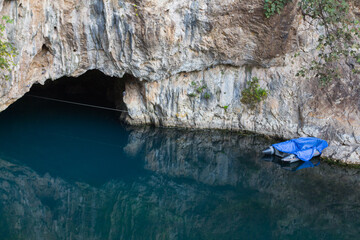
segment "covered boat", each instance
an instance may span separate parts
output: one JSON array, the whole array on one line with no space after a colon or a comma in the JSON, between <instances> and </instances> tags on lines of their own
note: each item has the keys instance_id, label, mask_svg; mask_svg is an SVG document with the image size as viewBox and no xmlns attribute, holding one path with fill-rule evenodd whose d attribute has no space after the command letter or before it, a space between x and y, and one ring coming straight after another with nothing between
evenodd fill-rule
<instances>
[{"instance_id":1,"label":"covered boat","mask_svg":"<svg viewBox=\"0 0 360 240\"><path fill-rule=\"evenodd\" d=\"M270 155L275 155L282 158L281 161L291 162L295 162L300 160L305 161L310 161L313 157L320 156L323 150L328 147L328 143L324 140L318 138L312 137L302 137L304 138L293 139L285 142L274 144L262 152L265 154Z\"/></svg>"}]
</instances>

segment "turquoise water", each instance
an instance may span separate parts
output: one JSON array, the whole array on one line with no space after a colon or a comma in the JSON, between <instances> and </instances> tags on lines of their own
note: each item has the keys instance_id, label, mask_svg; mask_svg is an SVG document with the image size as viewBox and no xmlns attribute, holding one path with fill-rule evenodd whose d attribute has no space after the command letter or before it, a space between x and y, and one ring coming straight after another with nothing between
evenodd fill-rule
<instances>
[{"instance_id":1,"label":"turquoise water","mask_svg":"<svg viewBox=\"0 0 360 240\"><path fill-rule=\"evenodd\" d=\"M176 129L142 128L126 127L119 123L117 113L25 97L0 114L0 239L358 239L360 226L360 183L359 170L341 168L325 164L295 171L300 165L285 166L262 160L260 151L272 142L261 137L221 131L196 131Z\"/></svg>"}]
</instances>

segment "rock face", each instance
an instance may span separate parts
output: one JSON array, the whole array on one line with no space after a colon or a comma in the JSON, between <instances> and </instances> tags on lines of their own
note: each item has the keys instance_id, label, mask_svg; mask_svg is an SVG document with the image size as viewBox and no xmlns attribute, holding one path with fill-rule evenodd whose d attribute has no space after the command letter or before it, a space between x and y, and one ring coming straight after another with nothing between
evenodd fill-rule
<instances>
[{"instance_id":1,"label":"rock face","mask_svg":"<svg viewBox=\"0 0 360 240\"><path fill-rule=\"evenodd\" d=\"M299 13L295 2L287 6L281 15L275 16L270 20L265 19L263 12L263 0L241 1L215 0L210 1L200 0L142 0L61 0L57 1L19 0L0 0L1 15L9 15L16 23L7 27L7 38L16 46L20 53L16 60L17 65L10 81L2 81L0 91L0 111L4 109L25 94L35 82L43 83L48 79L56 80L64 76L78 76L91 69L98 69L107 75L122 78L126 72L134 77L126 79L125 94L119 91L118 96L123 99L129 112L124 118L131 124L146 124L198 128L215 128L235 130L249 130L264 134L286 138L309 136L324 138L331 143L324 155L351 163L360 163L360 107L359 79L351 78L349 74L340 81L321 88L317 82L295 77L295 73L312 60L319 30L314 28ZM240 102L241 92L252 77L259 77L261 86L270 90L270 96L253 111ZM355 4L353 11L358 14L359 10ZM300 52L300 56L293 58L295 52ZM202 90L196 91L203 86L207 86ZM349 71L345 65L345 73Z\"/></svg>"}]
</instances>

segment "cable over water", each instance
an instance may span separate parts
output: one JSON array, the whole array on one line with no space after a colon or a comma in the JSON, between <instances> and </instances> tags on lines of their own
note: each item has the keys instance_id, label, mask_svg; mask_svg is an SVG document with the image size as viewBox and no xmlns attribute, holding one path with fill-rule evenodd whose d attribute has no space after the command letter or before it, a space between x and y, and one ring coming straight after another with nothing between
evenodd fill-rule
<instances>
[{"instance_id":1,"label":"cable over water","mask_svg":"<svg viewBox=\"0 0 360 240\"><path fill-rule=\"evenodd\" d=\"M28 94L29 95L25 95L25 96L37 98L47 100L59 102L70 104L82 106L95 108L107 110L111 111L124 112L129 112L125 110L123 110L112 108L105 107L93 105L81 103L69 101L58 99L46 97L39 96Z\"/></svg>"}]
</instances>

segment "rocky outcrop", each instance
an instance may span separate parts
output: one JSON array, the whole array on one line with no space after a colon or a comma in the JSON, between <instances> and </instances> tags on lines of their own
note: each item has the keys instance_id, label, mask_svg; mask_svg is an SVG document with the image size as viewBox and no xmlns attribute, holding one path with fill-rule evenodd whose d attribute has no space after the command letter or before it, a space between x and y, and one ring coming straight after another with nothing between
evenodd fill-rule
<instances>
[{"instance_id":1,"label":"rocky outcrop","mask_svg":"<svg viewBox=\"0 0 360 240\"><path fill-rule=\"evenodd\" d=\"M0 0L1 14L8 15L15 20L15 24L7 26L7 37L18 49L20 53L16 60L17 65L10 81L2 81L0 91L0 110L4 109L25 94L35 82L43 83L47 79L56 80L63 76L78 76L91 69L99 69L107 75L122 78L126 72L134 77L126 80L124 101L129 112L125 117L127 123L196 128L216 128L234 130L249 130L264 134L286 138L305 136L321 137L329 141L331 145L325 152L325 156L352 163L360 163L359 79L355 79L346 74L348 66L344 66L344 78L325 87L320 87L317 82L294 77L300 67L306 65L313 59L317 36L320 29L315 29L299 13L295 2L288 5L281 15L277 15L270 20L265 19L263 12L263 0L242 1L198 1L146 0L142 1L72 0L51 1L19 0ZM270 90L270 96L253 111L240 102L241 90L245 88L246 82L255 76L259 78L261 86ZM301 56L293 57L295 52L299 52ZM354 6L354 13L358 12L358 6ZM197 92L197 87L207 87ZM123 91L117 95L123 98Z\"/></svg>"}]
</instances>

